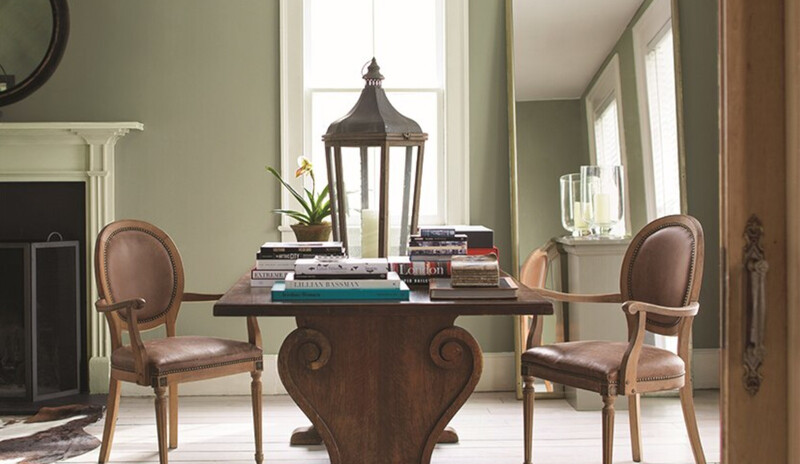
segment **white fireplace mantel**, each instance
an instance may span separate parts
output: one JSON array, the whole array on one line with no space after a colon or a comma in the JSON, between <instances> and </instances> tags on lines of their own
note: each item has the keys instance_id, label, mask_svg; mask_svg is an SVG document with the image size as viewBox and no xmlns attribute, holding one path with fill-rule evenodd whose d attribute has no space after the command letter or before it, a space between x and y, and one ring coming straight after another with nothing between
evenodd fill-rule
<instances>
[{"instance_id":1,"label":"white fireplace mantel","mask_svg":"<svg viewBox=\"0 0 800 464\"><path fill-rule=\"evenodd\" d=\"M24 123L6 122L0 124L0 182L86 182L86 262L88 275L86 280L88 349L91 392L100 392L107 389L110 343L106 326L92 306L98 295L91 271L94 267L93 254L95 240L101 228L115 219L114 173L115 147L117 140L132 130L143 130L144 126L138 122L63 122Z\"/></svg>"}]
</instances>

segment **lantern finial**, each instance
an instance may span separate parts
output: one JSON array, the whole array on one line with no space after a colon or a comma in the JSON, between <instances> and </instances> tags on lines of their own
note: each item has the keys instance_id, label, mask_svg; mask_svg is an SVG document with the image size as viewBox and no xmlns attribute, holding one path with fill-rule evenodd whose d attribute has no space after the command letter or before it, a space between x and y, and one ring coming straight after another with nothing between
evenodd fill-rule
<instances>
[{"instance_id":1,"label":"lantern finial","mask_svg":"<svg viewBox=\"0 0 800 464\"><path fill-rule=\"evenodd\" d=\"M385 78L380 72L380 68L376 61L375 57L373 57L368 67L368 72L361 77L367 82L367 86L381 87L381 81Z\"/></svg>"}]
</instances>

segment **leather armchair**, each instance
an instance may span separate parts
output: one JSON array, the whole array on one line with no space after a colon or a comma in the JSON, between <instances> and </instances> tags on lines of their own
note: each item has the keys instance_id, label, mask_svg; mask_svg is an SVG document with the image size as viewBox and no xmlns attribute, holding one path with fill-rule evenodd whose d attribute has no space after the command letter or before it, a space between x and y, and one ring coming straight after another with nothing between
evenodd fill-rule
<instances>
[{"instance_id":1,"label":"leather armchair","mask_svg":"<svg viewBox=\"0 0 800 464\"><path fill-rule=\"evenodd\" d=\"M125 381L154 388L160 464L167 464L167 448L177 448L178 383L201 380L250 371L256 448L255 459L258 464L263 461L261 430L261 375L263 360L260 330L255 316L247 318L248 342L200 336L176 336L176 321L182 302L219 300L219 294L184 293L184 271L177 247L165 232L144 221L124 220L109 224L98 235L95 250L95 274L99 296L96 309L105 315L109 326L112 350L110 382L105 424L99 462L108 462L120 400L120 382ZM166 325L166 338L142 340L140 332ZM130 344L122 344L122 331L128 331ZM167 389L169 393L169 419L167 423ZM167 424L169 428L169 442L167 442Z\"/></svg>"},{"instance_id":2,"label":"leather armchair","mask_svg":"<svg viewBox=\"0 0 800 464\"><path fill-rule=\"evenodd\" d=\"M525 464L531 464L534 399L534 377L599 393L603 399L603 464L612 464L614 405L617 395L628 395L633 461L641 462L640 393L679 389L683 413L696 463L706 464L696 422L692 393L690 362L690 343L692 322L699 309L698 299L701 285L704 254L704 239L701 224L691 216L677 215L658 219L644 227L631 242L624 258L620 278L620 293L592 295L567 294L540 288L535 289L544 297L558 301L573 302L619 303L628 325L628 342L588 341L574 341L543 346L533 337L527 351L522 354L521 369L523 380ZM666 336L678 336L678 354L643 344L646 331Z\"/></svg>"}]
</instances>

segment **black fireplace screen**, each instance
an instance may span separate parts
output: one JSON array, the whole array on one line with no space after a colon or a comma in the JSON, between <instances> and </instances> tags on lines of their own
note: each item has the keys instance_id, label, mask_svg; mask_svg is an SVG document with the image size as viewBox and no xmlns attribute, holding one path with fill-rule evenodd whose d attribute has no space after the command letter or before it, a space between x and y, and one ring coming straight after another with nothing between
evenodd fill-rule
<instances>
[{"instance_id":1,"label":"black fireplace screen","mask_svg":"<svg viewBox=\"0 0 800 464\"><path fill-rule=\"evenodd\" d=\"M26 401L39 401L78 393L80 389L80 374L79 370L81 355L79 245L77 241L27 243L0 243L0 344L0 399L18 399Z\"/></svg>"}]
</instances>

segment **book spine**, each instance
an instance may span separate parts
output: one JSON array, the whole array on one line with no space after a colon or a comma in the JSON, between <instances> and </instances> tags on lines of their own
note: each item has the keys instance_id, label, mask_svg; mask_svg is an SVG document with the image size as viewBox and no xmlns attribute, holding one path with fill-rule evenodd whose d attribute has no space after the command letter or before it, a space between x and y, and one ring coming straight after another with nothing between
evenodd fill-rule
<instances>
[{"instance_id":1,"label":"book spine","mask_svg":"<svg viewBox=\"0 0 800 464\"><path fill-rule=\"evenodd\" d=\"M279 280L284 279L289 272L292 272L288 270L266 270L252 269L251 272L251 279L256 280L265 280L263 279Z\"/></svg>"},{"instance_id":2,"label":"book spine","mask_svg":"<svg viewBox=\"0 0 800 464\"><path fill-rule=\"evenodd\" d=\"M493 253L497 256L499 261L499 251L497 247L493 247L489 248L467 248L467 255L484 255Z\"/></svg>"},{"instance_id":3,"label":"book spine","mask_svg":"<svg viewBox=\"0 0 800 464\"><path fill-rule=\"evenodd\" d=\"M437 247L441 246L448 247L459 247L466 246L467 242L465 239L461 240L429 240L421 238L412 237L409 241L409 245L413 247Z\"/></svg>"},{"instance_id":4,"label":"book spine","mask_svg":"<svg viewBox=\"0 0 800 464\"><path fill-rule=\"evenodd\" d=\"M453 254L441 255L435 255L423 254L421 255L410 255L409 257L410 261L415 262L429 262L450 263Z\"/></svg>"},{"instance_id":5,"label":"book spine","mask_svg":"<svg viewBox=\"0 0 800 464\"><path fill-rule=\"evenodd\" d=\"M301 253L314 255L337 254L344 254L344 249L340 246L329 246L325 247L260 247L260 253L265 254L276 254L297 253Z\"/></svg>"},{"instance_id":6,"label":"book spine","mask_svg":"<svg viewBox=\"0 0 800 464\"><path fill-rule=\"evenodd\" d=\"M338 289L334 290L328 289L321 290L291 289L287 289L280 291L273 289L272 294L273 301L298 301L319 300L323 301L328 300L407 300L409 296L409 290L395 289Z\"/></svg>"},{"instance_id":7,"label":"book spine","mask_svg":"<svg viewBox=\"0 0 800 464\"><path fill-rule=\"evenodd\" d=\"M385 261L378 263L321 263L317 262L313 263L295 263L295 274L316 275L324 274L327 275L338 275L345 276L350 274L361 275L381 275L386 274L388 270L387 263Z\"/></svg>"},{"instance_id":8,"label":"book spine","mask_svg":"<svg viewBox=\"0 0 800 464\"><path fill-rule=\"evenodd\" d=\"M411 246L413 247L409 247L409 256L420 255L467 255L467 246L459 247L415 247Z\"/></svg>"},{"instance_id":9,"label":"book spine","mask_svg":"<svg viewBox=\"0 0 800 464\"><path fill-rule=\"evenodd\" d=\"M273 271L290 271L294 269L294 260L256 260L256 270Z\"/></svg>"},{"instance_id":10,"label":"book spine","mask_svg":"<svg viewBox=\"0 0 800 464\"><path fill-rule=\"evenodd\" d=\"M430 237L434 238L439 237L445 237L449 238L455 236L455 229L451 228L424 228L420 230L420 235L427 238Z\"/></svg>"},{"instance_id":11,"label":"book spine","mask_svg":"<svg viewBox=\"0 0 800 464\"><path fill-rule=\"evenodd\" d=\"M295 280L333 280L342 279L342 274L295 274ZM352 280L374 280L387 279L387 274L347 274L345 279Z\"/></svg>"},{"instance_id":12,"label":"book spine","mask_svg":"<svg viewBox=\"0 0 800 464\"><path fill-rule=\"evenodd\" d=\"M342 290L347 289L400 289L400 280L360 280L338 279L308 280L301 279L299 280L287 280L285 288L288 290L293 289L323 290L328 289Z\"/></svg>"},{"instance_id":13,"label":"book spine","mask_svg":"<svg viewBox=\"0 0 800 464\"><path fill-rule=\"evenodd\" d=\"M274 282L282 281L282 279L251 279L250 283L251 287L271 287L276 283Z\"/></svg>"},{"instance_id":14,"label":"book spine","mask_svg":"<svg viewBox=\"0 0 800 464\"><path fill-rule=\"evenodd\" d=\"M400 277L402 281L409 285L427 285L430 281L430 277L423 277L408 275Z\"/></svg>"},{"instance_id":15,"label":"book spine","mask_svg":"<svg viewBox=\"0 0 800 464\"><path fill-rule=\"evenodd\" d=\"M309 253L291 252L281 253L277 252L273 253L272 252L268 253L258 252L256 258L260 260L266 260L270 259L281 260L294 260L308 258L314 258L317 256L343 256L342 252L334 253Z\"/></svg>"},{"instance_id":16,"label":"book spine","mask_svg":"<svg viewBox=\"0 0 800 464\"><path fill-rule=\"evenodd\" d=\"M391 263L392 271L396 272L402 277L414 276L415 277L449 277L451 268L449 261L441 262L421 261L419 262Z\"/></svg>"},{"instance_id":17,"label":"book spine","mask_svg":"<svg viewBox=\"0 0 800 464\"><path fill-rule=\"evenodd\" d=\"M465 234L468 239L468 248L490 248L494 247L493 232L494 231L488 230L473 231L462 231L459 233Z\"/></svg>"}]
</instances>

